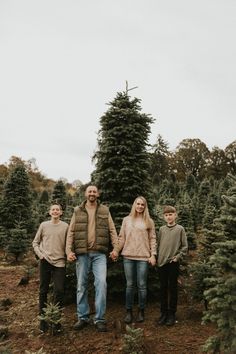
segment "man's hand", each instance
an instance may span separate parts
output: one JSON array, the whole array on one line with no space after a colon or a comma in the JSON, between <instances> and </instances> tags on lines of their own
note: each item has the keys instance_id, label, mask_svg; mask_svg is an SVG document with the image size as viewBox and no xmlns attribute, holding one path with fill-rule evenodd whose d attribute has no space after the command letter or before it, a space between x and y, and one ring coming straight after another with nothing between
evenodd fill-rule
<instances>
[{"instance_id":1,"label":"man's hand","mask_svg":"<svg viewBox=\"0 0 236 354\"><path fill-rule=\"evenodd\" d=\"M76 260L76 256L74 252L70 252L67 256L67 260L70 262L71 262L75 260Z\"/></svg>"},{"instance_id":2,"label":"man's hand","mask_svg":"<svg viewBox=\"0 0 236 354\"><path fill-rule=\"evenodd\" d=\"M178 261L176 256L172 258L170 262L170 263L175 262L177 262Z\"/></svg>"},{"instance_id":3,"label":"man's hand","mask_svg":"<svg viewBox=\"0 0 236 354\"><path fill-rule=\"evenodd\" d=\"M111 251L109 255L109 256L112 260L112 261L116 262L118 258L118 252L113 249L112 253Z\"/></svg>"}]
</instances>

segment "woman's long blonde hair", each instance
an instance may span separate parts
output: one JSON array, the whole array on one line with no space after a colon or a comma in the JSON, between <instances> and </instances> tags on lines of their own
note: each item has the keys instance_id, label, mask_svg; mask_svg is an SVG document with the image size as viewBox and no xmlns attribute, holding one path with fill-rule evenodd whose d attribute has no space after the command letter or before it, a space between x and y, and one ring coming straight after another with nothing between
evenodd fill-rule
<instances>
[{"instance_id":1,"label":"woman's long blonde hair","mask_svg":"<svg viewBox=\"0 0 236 354\"><path fill-rule=\"evenodd\" d=\"M129 215L130 215L132 219L135 219L137 216L136 207L136 203L138 199L141 199L144 203L145 208L144 206L143 216L143 220L145 223L147 227L147 229L150 229L152 226L153 225L152 220L149 213L147 201L143 196L138 196L134 201Z\"/></svg>"}]
</instances>

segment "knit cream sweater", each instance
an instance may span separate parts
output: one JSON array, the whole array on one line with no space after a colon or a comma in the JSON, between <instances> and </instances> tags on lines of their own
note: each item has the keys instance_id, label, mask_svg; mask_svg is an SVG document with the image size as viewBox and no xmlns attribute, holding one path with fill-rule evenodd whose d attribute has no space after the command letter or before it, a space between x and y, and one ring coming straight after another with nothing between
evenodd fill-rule
<instances>
[{"instance_id":1,"label":"knit cream sweater","mask_svg":"<svg viewBox=\"0 0 236 354\"><path fill-rule=\"evenodd\" d=\"M123 220L121 228L119 235L119 250L122 250L121 254L125 257L130 259L147 261L152 255L156 255L156 236L154 224L152 220L152 227L148 230L144 222L137 219L132 219L131 216L126 216Z\"/></svg>"},{"instance_id":2,"label":"knit cream sweater","mask_svg":"<svg viewBox=\"0 0 236 354\"><path fill-rule=\"evenodd\" d=\"M54 223L50 221L46 221L41 223L33 241L32 244L34 251L40 259L45 259L51 264L57 267L64 267L66 258L65 255L66 239L68 224L60 220L59 223L54 224Z\"/></svg>"}]
</instances>

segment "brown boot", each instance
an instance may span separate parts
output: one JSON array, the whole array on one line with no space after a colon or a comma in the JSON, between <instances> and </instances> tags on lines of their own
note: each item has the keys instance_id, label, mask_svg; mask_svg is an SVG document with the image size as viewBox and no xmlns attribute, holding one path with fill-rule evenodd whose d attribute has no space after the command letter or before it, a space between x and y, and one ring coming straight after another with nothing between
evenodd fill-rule
<instances>
[{"instance_id":1,"label":"brown boot","mask_svg":"<svg viewBox=\"0 0 236 354\"><path fill-rule=\"evenodd\" d=\"M139 309L138 313L137 322L143 322L144 320L144 309Z\"/></svg>"},{"instance_id":2,"label":"brown boot","mask_svg":"<svg viewBox=\"0 0 236 354\"><path fill-rule=\"evenodd\" d=\"M128 324L132 323L133 319L133 316L132 309L128 309L124 320L125 323Z\"/></svg>"}]
</instances>

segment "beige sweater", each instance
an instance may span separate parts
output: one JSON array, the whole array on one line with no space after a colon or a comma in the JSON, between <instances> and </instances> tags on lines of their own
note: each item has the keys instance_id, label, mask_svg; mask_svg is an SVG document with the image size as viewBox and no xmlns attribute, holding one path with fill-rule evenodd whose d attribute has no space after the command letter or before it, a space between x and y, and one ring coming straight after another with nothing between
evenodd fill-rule
<instances>
[{"instance_id":1,"label":"beige sweater","mask_svg":"<svg viewBox=\"0 0 236 354\"><path fill-rule=\"evenodd\" d=\"M126 216L123 220L119 236L119 250L122 250L121 254L126 258L137 260L142 260L147 261L152 255L156 255L156 236L154 224L152 220L152 227L148 230L144 222L138 219L134 221L130 216Z\"/></svg>"},{"instance_id":2,"label":"beige sweater","mask_svg":"<svg viewBox=\"0 0 236 354\"><path fill-rule=\"evenodd\" d=\"M50 221L46 221L41 223L33 241L32 244L34 251L39 258L41 259L45 258L48 262L54 266L59 267L64 267L66 258L65 256L66 238L68 228L68 224L60 220L59 223L55 224Z\"/></svg>"}]
</instances>

